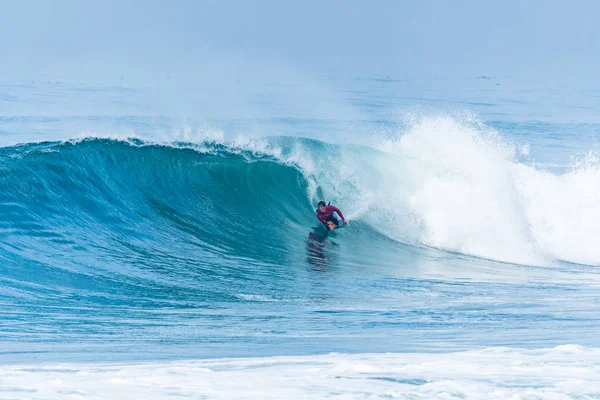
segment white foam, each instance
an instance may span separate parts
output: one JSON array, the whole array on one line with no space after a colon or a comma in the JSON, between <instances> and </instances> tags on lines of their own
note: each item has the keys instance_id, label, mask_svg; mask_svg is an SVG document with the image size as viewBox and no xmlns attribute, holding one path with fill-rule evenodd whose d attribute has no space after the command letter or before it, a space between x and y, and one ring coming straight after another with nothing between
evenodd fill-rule
<instances>
[{"instance_id":1,"label":"white foam","mask_svg":"<svg viewBox=\"0 0 600 400\"><path fill-rule=\"evenodd\" d=\"M225 143L225 132L207 125L202 125L192 126L187 124L183 124L177 127L173 127L170 131L162 131L151 133L139 134L132 130L114 131L82 131L77 135L69 139L69 141L78 142L89 139L106 139L130 142L135 139L146 141L149 143L171 145L176 142L180 142L201 145L207 142L220 143Z\"/></svg>"},{"instance_id":2,"label":"white foam","mask_svg":"<svg viewBox=\"0 0 600 400\"><path fill-rule=\"evenodd\" d=\"M478 123L462 122L446 117L423 119L398 141L388 142L386 150L400 156L404 162L406 174L415 177L406 205L412 214L421 221L424 228L419 232L420 240L429 245L498 260L523 263L546 263L550 260L563 260L591 264L600 264L600 247L596 246L595 239L600 236L600 171L598 160L589 159L566 174L557 175L520 163L516 160L517 148L505 140L496 132Z\"/></svg>"},{"instance_id":3,"label":"white foam","mask_svg":"<svg viewBox=\"0 0 600 400\"><path fill-rule=\"evenodd\" d=\"M504 141L498 133L472 121L459 122L449 117L422 118L410 131L399 139L383 142L381 149L394 154L402 159L404 175L412 177L404 195L404 207L421 223L417 238L425 244L458 252L511 262L532 263L544 262L544 254L538 251L528 223L525 200L522 191L522 170L537 172L514 161L516 147Z\"/></svg>"},{"instance_id":4,"label":"white foam","mask_svg":"<svg viewBox=\"0 0 600 400\"><path fill-rule=\"evenodd\" d=\"M165 399L182 397L216 399L304 399L308 398L363 399L391 398L404 399L571 399L592 398L600 392L600 349L592 349L574 345L566 345L548 349L529 350L506 348L493 348L453 353L343 354L308 356L137 363L111 363L12 365L0 367L0 391L5 398L65 399Z\"/></svg>"},{"instance_id":5,"label":"white foam","mask_svg":"<svg viewBox=\"0 0 600 400\"><path fill-rule=\"evenodd\" d=\"M284 302L287 300L281 299L277 299L269 296L252 294L236 294L235 296L240 299L243 300L247 301L266 302Z\"/></svg>"}]
</instances>

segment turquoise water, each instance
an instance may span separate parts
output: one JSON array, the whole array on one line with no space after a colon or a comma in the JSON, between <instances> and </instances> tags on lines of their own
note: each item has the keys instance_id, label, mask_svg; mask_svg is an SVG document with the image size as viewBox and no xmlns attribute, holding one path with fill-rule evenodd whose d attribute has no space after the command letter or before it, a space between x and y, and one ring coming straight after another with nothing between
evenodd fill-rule
<instances>
[{"instance_id":1,"label":"turquoise water","mask_svg":"<svg viewBox=\"0 0 600 400\"><path fill-rule=\"evenodd\" d=\"M161 104L148 88L94 87L56 81L0 85L0 219L0 358L4 363L81 361L100 362L228 357L307 356L332 353L433 353L440 354L490 348L542 349L565 345L599 348L599 301L600 173L596 156L597 90L572 88L531 88L508 80L480 77L458 82L408 82L383 79L335 81L336 90L322 101L298 90L298 86L256 88L245 109L212 107L202 90L182 89L181 118L173 104L161 113ZM323 241L311 238L316 203L322 199L342 208L351 224Z\"/></svg>"}]
</instances>

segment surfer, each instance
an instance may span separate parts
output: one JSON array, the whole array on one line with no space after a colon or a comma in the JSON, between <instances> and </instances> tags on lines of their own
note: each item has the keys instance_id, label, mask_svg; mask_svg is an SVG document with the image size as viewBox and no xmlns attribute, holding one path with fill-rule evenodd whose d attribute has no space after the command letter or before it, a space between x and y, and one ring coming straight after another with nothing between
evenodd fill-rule
<instances>
[{"instance_id":1,"label":"surfer","mask_svg":"<svg viewBox=\"0 0 600 400\"><path fill-rule=\"evenodd\" d=\"M333 214L335 211L341 218L345 226L347 223L341 211L336 207L332 205L326 205L324 201L320 201L318 204L318 208L316 212L317 213L317 217L321 223L323 223L328 230L332 230L339 226L339 221Z\"/></svg>"}]
</instances>

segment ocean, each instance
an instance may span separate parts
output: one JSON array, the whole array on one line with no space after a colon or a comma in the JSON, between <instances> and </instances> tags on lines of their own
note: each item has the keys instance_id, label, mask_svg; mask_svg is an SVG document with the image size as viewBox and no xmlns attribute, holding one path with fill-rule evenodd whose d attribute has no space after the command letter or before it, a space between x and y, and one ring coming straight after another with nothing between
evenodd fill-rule
<instances>
[{"instance_id":1,"label":"ocean","mask_svg":"<svg viewBox=\"0 0 600 400\"><path fill-rule=\"evenodd\" d=\"M217 93L191 81L183 85L88 84L55 80L1 83L0 93L0 397L37 399L298 398L373 399L377 398L600 399L600 245L600 162L598 144L600 90L586 85L534 83L509 77L476 76L430 80L383 77L330 78L316 81L245 85ZM325 237L316 234L315 207L321 199L341 208L350 226Z\"/></svg>"}]
</instances>

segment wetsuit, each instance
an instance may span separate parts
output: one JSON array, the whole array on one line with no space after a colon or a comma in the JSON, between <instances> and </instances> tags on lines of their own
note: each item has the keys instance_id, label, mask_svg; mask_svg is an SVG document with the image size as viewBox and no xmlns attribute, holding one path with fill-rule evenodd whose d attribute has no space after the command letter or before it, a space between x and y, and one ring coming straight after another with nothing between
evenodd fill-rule
<instances>
[{"instance_id":1,"label":"wetsuit","mask_svg":"<svg viewBox=\"0 0 600 400\"><path fill-rule=\"evenodd\" d=\"M342 213L337 207L331 205L327 205L326 208L325 212L320 212L317 208L317 217L327 228L327 222L331 221L337 226L339 226L339 222L338 219L333 216L333 212L335 212L343 219L341 220L345 220L345 219Z\"/></svg>"}]
</instances>

